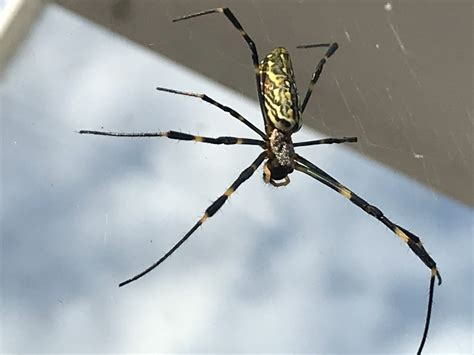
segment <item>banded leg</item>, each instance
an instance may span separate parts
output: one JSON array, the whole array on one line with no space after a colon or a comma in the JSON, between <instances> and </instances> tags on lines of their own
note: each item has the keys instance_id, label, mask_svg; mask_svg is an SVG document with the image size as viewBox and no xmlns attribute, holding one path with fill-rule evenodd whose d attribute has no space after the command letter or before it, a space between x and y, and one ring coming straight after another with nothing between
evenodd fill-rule
<instances>
[{"instance_id":1,"label":"banded leg","mask_svg":"<svg viewBox=\"0 0 474 355\"><path fill-rule=\"evenodd\" d=\"M234 15L229 8L215 8L213 9L207 10L192 14L181 17L173 20L175 22L192 18L213 13L221 13L225 15L235 28L239 31L246 42L251 52L252 56L252 61L254 66L258 99L262 114L264 118L265 124L268 120L264 106L264 100L262 92L262 88L260 83L259 64L259 59L256 47L254 42L245 31L240 23Z\"/></svg>"},{"instance_id":2,"label":"banded leg","mask_svg":"<svg viewBox=\"0 0 474 355\"><path fill-rule=\"evenodd\" d=\"M324 47L328 47L328 48L323 58L319 62L314 73L313 72L312 78L310 82L304 99L300 109L302 115L308 102L312 94L313 88L319 78L325 63L334 53L338 48L338 44L335 42L330 44L329 43L321 44L305 45L297 46L297 48L305 48Z\"/></svg>"},{"instance_id":3,"label":"banded leg","mask_svg":"<svg viewBox=\"0 0 474 355\"><path fill-rule=\"evenodd\" d=\"M441 277L435 262L427 252L423 246L421 240L414 234L400 226L392 222L375 206L371 205L366 201L357 195L312 163L298 155L297 154L295 169L304 173L324 184L337 192L349 200L370 215L374 217L385 225L397 235L400 239L406 243L409 247L431 271L428 306L427 313L423 335L417 354L421 354L425 342L427 337L431 315L433 299L435 277L438 278L438 285L442 282Z\"/></svg>"},{"instance_id":4,"label":"banded leg","mask_svg":"<svg viewBox=\"0 0 474 355\"><path fill-rule=\"evenodd\" d=\"M155 263L143 271L131 278L119 284L119 287L124 286L142 277L157 267L176 251L196 230L200 226L209 218L213 216L224 204L234 191L235 192L240 185L250 178L266 157L267 152L262 152L257 158L249 167L242 171L240 175L222 195L208 207L203 215L193 227L163 256Z\"/></svg>"},{"instance_id":5,"label":"banded leg","mask_svg":"<svg viewBox=\"0 0 474 355\"><path fill-rule=\"evenodd\" d=\"M215 138L194 135L173 131L159 132L137 133L104 132L102 131L82 130L77 133L84 134L97 135L119 137L134 137L138 138L149 137L166 137L172 139L179 140L200 142L214 144L218 145L222 144L227 145L234 145L238 144L243 145L258 145L265 149L266 145L264 141L246 138L240 138L227 136L223 136Z\"/></svg>"},{"instance_id":6,"label":"banded leg","mask_svg":"<svg viewBox=\"0 0 474 355\"><path fill-rule=\"evenodd\" d=\"M358 141L357 137L345 137L341 138L327 138L316 140L301 142L294 143L294 147L308 146L324 144L332 144L336 143L336 144L349 142L350 143L354 143Z\"/></svg>"},{"instance_id":7,"label":"banded leg","mask_svg":"<svg viewBox=\"0 0 474 355\"><path fill-rule=\"evenodd\" d=\"M179 91L160 87L156 87L157 90L171 93L175 94L188 96L200 98L202 100L211 104L228 113L232 116L236 118L262 137L264 139L266 139L266 135L258 128L246 119L240 114L231 108L220 103L211 98L205 94L199 94Z\"/></svg>"}]
</instances>

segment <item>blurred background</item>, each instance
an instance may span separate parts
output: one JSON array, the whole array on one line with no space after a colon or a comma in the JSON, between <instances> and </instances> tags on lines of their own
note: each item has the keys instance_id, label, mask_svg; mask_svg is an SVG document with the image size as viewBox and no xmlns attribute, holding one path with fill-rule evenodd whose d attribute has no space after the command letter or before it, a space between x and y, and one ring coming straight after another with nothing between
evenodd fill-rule
<instances>
[{"instance_id":1,"label":"blurred background","mask_svg":"<svg viewBox=\"0 0 474 355\"><path fill-rule=\"evenodd\" d=\"M221 15L216 14L172 24L172 18L218 6L230 6L263 55L276 46L286 46L291 53L301 95L323 53L322 49L296 50L295 45L337 41L341 47L328 62L305 113L305 126L294 137L294 142L331 136L359 136L358 144L305 147L297 151L382 210L390 219L418 235L438 264L445 283L435 289L435 302L426 353L473 353L473 211L472 2L444 2L196 1L80 0L76 1L0 0L1 218L0 351L4 353L58 352L300 352L325 353L415 353L423 331L430 272L410 250L383 225L326 187L299 173L291 174L291 184L278 190L263 183L260 170L161 267L134 284L118 289L117 284L150 265L170 248L259 153L259 147L235 146L224 147L162 139L132 139L78 135L80 129L132 132L153 132L170 129L201 135L257 138L253 132L225 113L197 99L155 91L156 86L206 94L240 112L257 126L263 127L255 91L250 52L236 29Z\"/></svg>"}]
</instances>

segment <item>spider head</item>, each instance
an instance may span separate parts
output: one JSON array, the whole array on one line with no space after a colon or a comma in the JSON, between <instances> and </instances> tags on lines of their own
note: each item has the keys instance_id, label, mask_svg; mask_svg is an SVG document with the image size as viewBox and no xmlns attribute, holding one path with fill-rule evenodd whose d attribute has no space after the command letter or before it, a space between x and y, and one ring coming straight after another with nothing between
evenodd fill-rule
<instances>
[{"instance_id":1,"label":"spider head","mask_svg":"<svg viewBox=\"0 0 474 355\"><path fill-rule=\"evenodd\" d=\"M266 183L269 183L276 187L285 186L289 184L290 180L288 176L294 170L292 166L284 165L280 165L276 158L272 158L267 161L264 166L263 171L263 178Z\"/></svg>"}]
</instances>

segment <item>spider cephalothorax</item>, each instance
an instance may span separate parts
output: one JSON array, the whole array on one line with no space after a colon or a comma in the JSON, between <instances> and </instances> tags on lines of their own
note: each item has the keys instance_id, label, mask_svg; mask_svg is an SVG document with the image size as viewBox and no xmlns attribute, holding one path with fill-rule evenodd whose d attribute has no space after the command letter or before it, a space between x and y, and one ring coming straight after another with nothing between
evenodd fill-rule
<instances>
[{"instance_id":1,"label":"spider cephalothorax","mask_svg":"<svg viewBox=\"0 0 474 355\"><path fill-rule=\"evenodd\" d=\"M295 170L299 171L315 179L338 193L386 226L410 248L431 271L428 307L424 331L418 353L422 351L427 336L432 308L435 278L441 285L441 278L435 262L424 248L419 238L414 234L389 220L381 210L366 201L318 167L295 152L294 148L313 145L352 142L358 141L356 137L329 138L310 141L293 143L290 136L301 128L303 114L316 83L328 58L332 56L338 47L336 42L301 46L297 48L327 47L324 57L318 63L311 79L303 103L299 105L298 95L290 57L288 51L281 47L275 48L259 63L258 53L255 45L231 11L227 8L217 8L182 17L173 21L178 21L213 13L222 13L241 34L251 51L260 109L264 120L265 133L233 109L220 103L206 95L173 90L159 87L158 90L180 95L196 97L226 112L240 121L261 137L260 139L229 137L204 137L173 131L145 133L123 133L83 130L78 133L122 137L166 137L171 139L192 141L215 144L260 146L263 150L249 167L243 170L239 176L218 199L211 204L197 222L173 247L151 266L129 279L118 285L123 286L140 278L158 266L179 248L205 221L216 213L239 186L252 176L259 166L264 163L264 181L275 186L286 186L289 182L288 175Z\"/></svg>"},{"instance_id":2,"label":"spider cephalothorax","mask_svg":"<svg viewBox=\"0 0 474 355\"><path fill-rule=\"evenodd\" d=\"M268 150L268 159L264 166L264 181L271 184L276 187L285 186L290 182L288 175L294 171L295 152L293 144L291 140L291 135L274 128L269 138L267 152Z\"/></svg>"}]
</instances>

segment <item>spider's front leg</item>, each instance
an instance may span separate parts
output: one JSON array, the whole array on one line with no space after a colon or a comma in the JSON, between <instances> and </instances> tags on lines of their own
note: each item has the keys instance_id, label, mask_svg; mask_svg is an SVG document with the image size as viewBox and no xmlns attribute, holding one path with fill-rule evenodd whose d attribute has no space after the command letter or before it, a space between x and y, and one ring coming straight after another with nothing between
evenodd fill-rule
<instances>
[{"instance_id":1,"label":"spider's front leg","mask_svg":"<svg viewBox=\"0 0 474 355\"><path fill-rule=\"evenodd\" d=\"M175 131L153 132L133 133L111 132L88 130L81 130L77 132L80 134L96 135L118 137L147 138L156 137L165 137L170 139L199 142L220 145L257 145L265 148L267 144L263 141L254 139L233 137L231 136L223 136L215 138L188 134Z\"/></svg>"},{"instance_id":2,"label":"spider's front leg","mask_svg":"<svg viewBox=\"0 0 474 355\"><path fill-rule=\"evenodd\" d=\"M152 265L143 271L131 278L120 283L119 288L133 282L142 277L157 267L176 251L206 220L214 215L224 204L232 194L236 191L239 186L251 177L267 156L267 152L263 151L250 166L243 170L239 176L224 193L207 208L205 212L195 225L164 255Z\"/></svg>"},{"instance_id":3,"label":"spider's front leg","mask_svg":"<svg viewBox=\"0 0 474 355\"><path fill-rule=\"evenodd\" d=\"M431 271L428 306L424 330L421 342L417 354L421 354L423 348L427 337L430 321L432 308L435 279L437 278L439 286L442 281L440 274L435 261L433 260L424 247L420 239L416 235L404 228L394 223L386 217L380 209L370 204L318 167L302 157L296 154L295 169L304 173L315 179L334 190L388 227L396 235L410 248Z\"/></svg>"}]
</instances>

